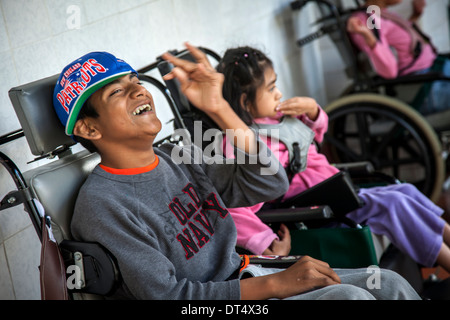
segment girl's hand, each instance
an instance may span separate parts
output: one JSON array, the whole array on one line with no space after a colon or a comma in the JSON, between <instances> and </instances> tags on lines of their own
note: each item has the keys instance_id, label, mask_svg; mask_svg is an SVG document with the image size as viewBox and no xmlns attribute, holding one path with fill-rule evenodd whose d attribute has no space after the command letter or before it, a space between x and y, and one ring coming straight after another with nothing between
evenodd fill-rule
<instances>
[{"instance_id":1,"label":"girl's hand","mask_svg":"<svg viewBox=\"0 0 450 320\"><path fill-rule=\"evenodd\" d=\"M413 0L412 7L413 7L413 11L411 17L410 16L410 21L415 22L420 18L423 13L424 9L426 5L426 1L424 0Z\"/></svg>"},{"instance_id":2,"label":"girl's hand","mask_svg":"<svg viewBox=\"0 0 450 320\"><path fill-rule=\"evenodd\" d=\"M279 240L277 239L274 240L269 248L268 248L262 253L265 255L275 255L284 256L288 255L291 249L291 239L289 229L283 224L280 225L280 229L278 232Z\"/></svg>"},{"instance_id":3,"label":"girl's hand","mask_svg":"<svg viewBox=\"0 0 450 320\"><path fill-rule=\"evenodd\" d=\"M316 120L319 113L319 108L316 101L312 98L308 97L295 97L284 101L280 103L276 110L286 115L299 116L305 113L312 121Z\"/></svg>"},{"instance_id":4,"label":"girl's hand","mask_svg":"<svg viewBox=\"0 0 450 320\"><path fill-rule=\"evenodd\" d=\"M354 33L364 34L370 32L370 31L364 23L357 17L350 17L347 22L347 32Z\"/></svg>"},{"instance_id":5,"label":"girl's hand","mask_svg":"<svg viewBox=\"0 0 450 320\"><path fill-rule=\"evenodd\" d=\"M350 17L347 22L347 27L346 25L347 32L352 33L356 33L361 35L364 37L365 41L370 48L374 48L376 44L377 40L375 36L371 30L357 17Z\"/></svg>"}]
</instances>

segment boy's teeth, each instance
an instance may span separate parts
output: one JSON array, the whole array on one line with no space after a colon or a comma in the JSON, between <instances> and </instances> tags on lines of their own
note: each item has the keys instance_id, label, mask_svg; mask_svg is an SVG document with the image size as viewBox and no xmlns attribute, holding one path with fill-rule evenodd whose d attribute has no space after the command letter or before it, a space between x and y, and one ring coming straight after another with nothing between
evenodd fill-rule
<instances>
[{"instance_id":1,"label":"boy's teeth","mask_svg":"<svg viewBox=\"0 0 450 320\"><path fill-rule=\"evenodd\" d=\"M134 110L133 115L138 115L143 111L145 110L150 111L152 110L151 106L148 104L144 104L146 105L142 105L138 107Z\"/></svg>"}]
</instances>

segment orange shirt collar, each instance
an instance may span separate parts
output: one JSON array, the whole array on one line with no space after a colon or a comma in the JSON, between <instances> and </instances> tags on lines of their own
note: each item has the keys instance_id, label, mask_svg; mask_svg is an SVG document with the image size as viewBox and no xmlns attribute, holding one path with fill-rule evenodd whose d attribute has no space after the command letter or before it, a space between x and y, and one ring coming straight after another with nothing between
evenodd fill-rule
<instances>
[{"instance_id":1,"label":"orange shirt collar","mask_svg":"<svg viewBox=\"0 0 450 320\"><path fill-rule=\"evenodd\" d=\"M99 164L100 167L107 172L112 174L121 175L134 175L143 173L148 172L154 169L158 165L159 161L159 159L157 155L155 155L155 161L149 165L147 166L137 168L133 168L119 169L108 167L101 164Z\"/></svg>"}]
</instances>

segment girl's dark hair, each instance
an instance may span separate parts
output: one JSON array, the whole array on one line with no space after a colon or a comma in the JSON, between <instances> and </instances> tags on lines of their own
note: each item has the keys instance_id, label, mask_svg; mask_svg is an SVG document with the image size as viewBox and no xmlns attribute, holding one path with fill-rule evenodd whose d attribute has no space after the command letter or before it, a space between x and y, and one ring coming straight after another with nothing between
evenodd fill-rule
<instances>
[{"instance_id":1,"label":"girl's dark hair","mask_svg":"<svg viewBox=\"0 0 450 320\"><path fill-rule=\"evenodd\" d=\"M100 116L99 115L90 101L90 98L88 98L82 107L77 118L77 120L86 118L87 117L97 118ZM91 141L78 136L75 136L76 141L77 141L85 148L89 151L93 153L98 151L98 150L95 145Z\"/></svg>"},{"instance_id":2,"label":"girl's dark hair","mask_svg":"<svg viewBox=\"0 0 450 320\"><path fill-rule=\"evenodd\" d=\"M273 62L264 54L260 50L246 46L227 50L217 67L217 71L224 74L225 78L223 86L223 96L228 102L240 118L248 125L252 124L253 118L251 114L246 107L252 108L255 106L257 89L265 82L264 74L265 70L269 67L273 68ZM245 93L245 100L241 106L241 95Z\"/></svg>"}]
</instances>

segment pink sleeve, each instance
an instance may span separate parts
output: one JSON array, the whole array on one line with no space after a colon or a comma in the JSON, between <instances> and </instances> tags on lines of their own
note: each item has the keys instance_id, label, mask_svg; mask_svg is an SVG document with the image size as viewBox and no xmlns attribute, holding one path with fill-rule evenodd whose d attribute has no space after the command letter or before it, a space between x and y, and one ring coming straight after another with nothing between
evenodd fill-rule
<instances>
[{"instance_id":1,"label":"pink sleeve","mask_svg":"<svg viewBox=\"0 0 450 320\"><path fill-rule=\"evenodd\" d=\"M237 231L237 245L257 255L261 255L265 249L266 249L270 246L274 239L278 238L271 228L265 224L254 214L259 211L263 205L263 203L261 203L250 207L228 208L228 209L235 223Z\"/></svg>"},{"instance_id":2,"label":"pink sleeve","mask_svg":"<svg viewBox=\"0 0 450 320\"><path fill-rule=\"evenodd\" d=\"M375 71L381 76L388 79L391 78L396 78L398 74L398 64L396 58L389 47L382 43L382 42L378 41L373 49L369 50L367 53L373 64Z\"/></svg>"},{"instance_id":3,"label":"pink sleeve","mask_svg":"<svg viewBox=\"0 0 450 320\"><path fill-rule=\"evenodd\" d=\"M315 138L314 139L319 143L323 142L324 134L327 132L328 128L328 117L325 111L319 106L318 105L319 111L319 113L317 119L313 121L314 120L309 119L309 117L305 115L299 116L300 120L304 122L307 126L313 130L315 134Z\"/></svg>"}]
</instances>

